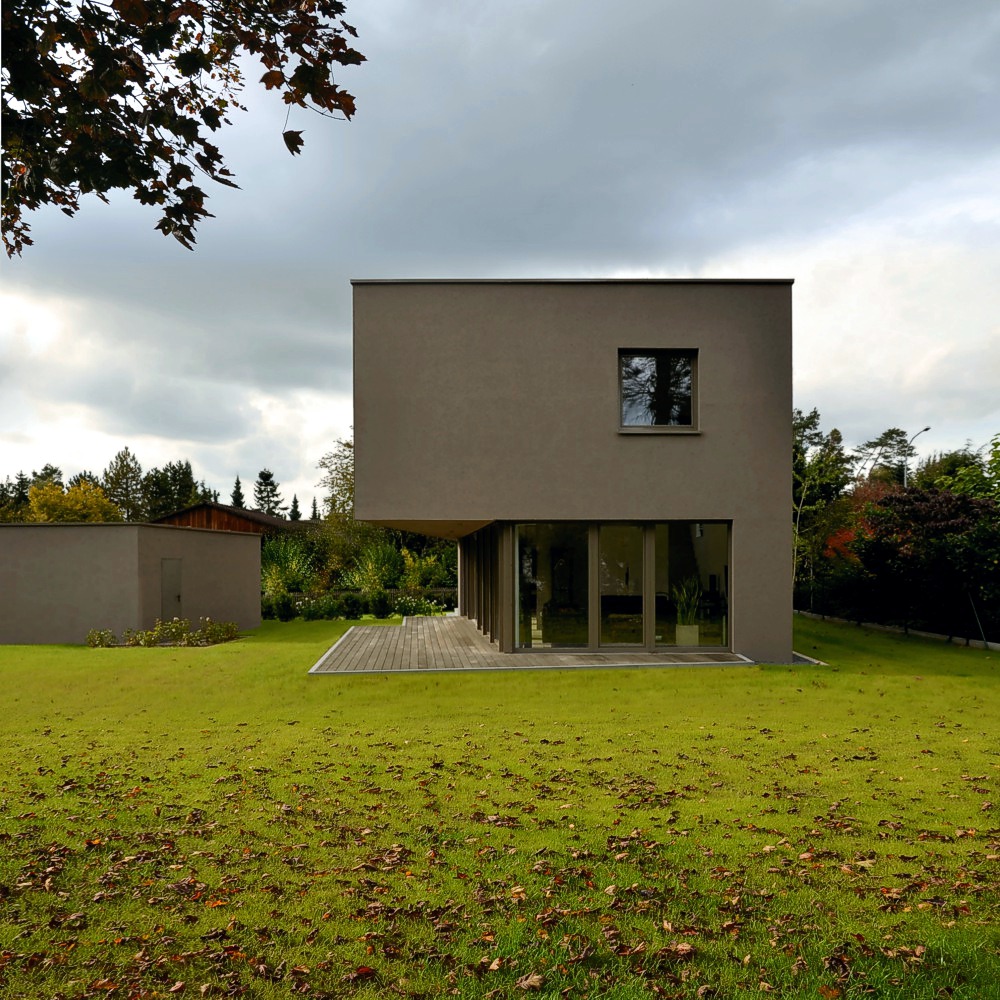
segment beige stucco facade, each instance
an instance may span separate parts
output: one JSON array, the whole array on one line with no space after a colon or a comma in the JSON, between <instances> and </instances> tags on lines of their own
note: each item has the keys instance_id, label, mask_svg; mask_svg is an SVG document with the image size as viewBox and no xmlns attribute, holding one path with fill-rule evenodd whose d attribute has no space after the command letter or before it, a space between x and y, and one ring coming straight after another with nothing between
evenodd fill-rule
<instances>
[{"instance_id":1,"label":"beige stucco facade","mask_svg":"<svg viewBox=\"0 0 1000 1000\"><path fill-rule=\"evenodd\" d=\"M510 526L529 522L648 523L717 521L730 524L730 562L726 567L730 619L726 643L755 660L784 661L791 659L791 283L787 281L359 281L354 283L356 515L359 519L466 539L490 525L489 556L463 560L463 569L486 562L491 579L484 624L505 648L513 648L513 581L516 542L508 537ZM650 428L622 427L619 368L621 351L686 350L697 358L691 426ZM483 625L484 614L468 609Z\"/></svg>"},{"instance_id":2,"label":"beige stucco facade","mask_svg":"<svg viewBox=\"0 0 1000 1000\"><path fill-rule=\"evenodd\" d=\"M260 538L256 535L141 524L0 524L0 643L82 643L90 629L150 628L158 617L212 618L219 621L235 621L244 629L260 625Z\"/></svg>"}]
</instances>

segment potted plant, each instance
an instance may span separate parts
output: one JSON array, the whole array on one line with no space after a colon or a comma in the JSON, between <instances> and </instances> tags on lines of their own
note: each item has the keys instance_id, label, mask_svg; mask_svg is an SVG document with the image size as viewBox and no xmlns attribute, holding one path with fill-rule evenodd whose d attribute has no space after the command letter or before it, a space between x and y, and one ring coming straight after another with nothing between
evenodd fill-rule
<instances>
[{"instance_id":1,"label":"potted plant","mask_svg":"<svg viewBox=\"0 0 1000 1000\"><path fill-rule=\"evenodd\" d=\"M673 587L671 592L677 610L676 645L681 646L697 646L699 642L698 610L702 595L700 580L697 576L692 576Z\"/></svg>"}]
</instances>

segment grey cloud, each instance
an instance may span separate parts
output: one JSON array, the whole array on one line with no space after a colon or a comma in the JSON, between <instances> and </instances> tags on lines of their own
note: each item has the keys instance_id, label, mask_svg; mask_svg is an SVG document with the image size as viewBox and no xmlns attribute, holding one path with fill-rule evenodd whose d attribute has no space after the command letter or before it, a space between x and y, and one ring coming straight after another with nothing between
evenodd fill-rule
<instances>
[{"instance_id":1,"label":"grey cloud","mask_svg":"<svg viewBox=\"0 0 1000 1000\"><path fill-rule=\"evenodd\" d=\"M930 369L918 378L906 378L892 373L867 371L859 363L858 378L852 383L830 382L815 386L808 399L796 398L796 405L806 409L816 406L824 418L824 428L836 421L848 444L855 445L875 437L890 426L899 426L914 432L929 424L934 432L922 442L924 449L944 450L961 447L970 436L974 447L979 447L1000 430L1000 404L996 390L996 379L982 373L1000 372L1000 343L974 346L955 340ZM841 416L833 422L834 413Z\"/></svg>"},{"instance_id":2,"label":"grey cloud","mask_svg":"<svg viewBox=\"0 0 1000 1000\"><path fill-rule=\"evenodd\" d=\"M928 5L675 5L629 4L621 14L586 17L597 8L556 5L514 8L513 16L530 15L537 53L509 52L504 33L465 46L460 20L437 21L440 64L429 69L425 50L398 48L382 54L389 78L371 82L371 120L359 119L358 155L367 178L380 178L380 197L355 206L368 231L418 253L421 247L446 256L457 241L485 262L547 246L569 260L661 256L726 245L736 235L761 235L757 203L764 195L776 226L806 228L879 200L920 171L948 168L940 154L996 141L984 125L995 97L997 69L984 57L996 43L996 16L975 4L942 9ZM862 153L864 173L845 183L823 185L824 161L841 153ZM930 163L913 155L917 146L935 154ZM374 143L364 144L365 133L378 131ZM398 83L412 81L401 95Z\"/></svg>"},{"instance_id":3,"label":"grey cloud","mask_svg":"<svg viewBox=\"0 0 1000 1000\"><path fill-rule=\"evenodd\" d=\"M290 387L350 388L350 351L349 300L318 272L278 272L260 263L234 271L206 269L201 260L193 258L150 266L140 263L120 266L112 282L102 275L102 263L83 263L60 281L66 297L77 300L67 309L76 330L86 329L99 343L129 354L123 359L129 371L140 369L269 390ZM41 295L54 284L38 273L25 284Z\"/></svg>"},{"instance_id":4,"label":"grey cloud","mask_svg":"<svg viewBox=\"0 0 1000 1000\"><path fill-rule=\"evenodd\" d=\"M177 378L163 379L146 377L137 379L119 375L109 379L94 379L74 394L76 402L87 405L97 414L96 426L110 433L122 435L134 434L156 436L186 441L208 440L242 434L246 425L245 415L233 390Z\"/></svg>"}]
</instances>

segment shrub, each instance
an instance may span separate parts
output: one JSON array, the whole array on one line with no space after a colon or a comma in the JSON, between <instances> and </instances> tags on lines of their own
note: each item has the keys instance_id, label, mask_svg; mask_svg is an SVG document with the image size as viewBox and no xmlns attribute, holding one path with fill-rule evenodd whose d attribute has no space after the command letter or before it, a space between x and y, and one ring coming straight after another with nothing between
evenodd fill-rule
<instances>
[{"instance_id":1,"label":"shrub","mask_svg":"<svg viewBox=\"0 0 1000 1000\"><path fill-rule=\"evenodd\" d=\"M130 628L126 628L123 632L120 641L120 645L128 647L151 647L157 645L152 630L134 630Z\"/></svg>"},{"instance_id":2,"label":"shrub","mask_svg":"<svg viewBox=\"0 0 1000 1000\"><path fill-rule=\"evenodd\" d=\"M323 618L323 603L322 598L312 597L308 596L297 602L299 614L303 619L308 621L319 620Z\"/></svg>"},{"instance_id":3,"label":"shrub","mask_svg":"<svg viewBox=\"0 0 1000 1000\"><path fill-rule=\"evenodd\" d=\"M376 539L365 545L357 555L355 566L342 574L343 583L349 588L358 590L369 599L396 585L403 569L403 558L393 544L388 540Z\"/></svg>"},{"instance_id":4,"label":"shrub","mask_svg":"<svg viewBox=\"0 0 1000 1000\"><path fill-rule=\"evenodd\" d=\"M151 630L134 630L126 627L118 641L112 629L91 629L85 638L89 647L113 647L196 646L212 645L233 640L239 637L239 626L234 622L216 622L207 617L201 618L197 629L192 629L190 620L175 618L168 621L157 619Z\"/></svg>"},{"instance_id":5,"label":"shrub","mask_svg":"<svg viewBox=\"0 0 1000 1000\"><path fill-rule=\"evenodd\" d=\"M207 617L200 619L200 628L192 634L200 637L199 645L212 645L234 640L239 637L239 626L234 622L217 622Z\"/></svg>"},{"instance_id":6,"label":"shrub","mask_svg":"<svg viewBox=\"0 0 1000 1000\"><path fill-rule=\"evenodd\" d=\"M404 547L401 551L404 567L401 584L404 589L415 592L428 587L447 586L451 581L453 574L437 553L420 554L412 552Z\"/></svg>"},{"instance_id":7,"label":"shrub","mask_svg":"<svg viewBox=\"0 0 1000 1000\"><path fill-rule=\"evenodd\" d=\"M168 621L157 619L151 632L149 645L190 645L188 638L191 632L191 624L189 619L175 617ZM144 646L147 643L139 643Z\"/></svg>"},{"instance_id":8,"label":"shrub","mask_svg":"<svg viewBox=\"0 0 1000 1000\"><path fill-rule=\"evenodd\" d=\"M397 596L395 600L394 607L396 614L404 616L433 615L441 612L441 606L421 595L404 593Z\"/></svg>"},{"instance_id":9,"label":"shrub","mask_svg":"<svg viewBox=\"0 0 1000 1000\"><path fill-rule=\"evenodd\" d=\"M345 593L340 596L340 600L344 617L350 620L356 620L360 618L364 612L364 608L360 596L353 593Z\"/></svg>"},{"instance_id":10,"label":"shrub","mask_svg":"<svg viewBox=\"0 0 1000 1000\"><path fill-rule=\"evenodd\" d=\"M393 612L393 602L389 595L384 591L378 591L368 595L367 601L369 612L377 618L386 618L391 616Z\"/></svg>"},{"instance_id":11,"label":"shrub","mask_svg":"<svg viewBox=\"0 0 1000 1000\"><path fill-rule=\"evenodd\" d=\"M265 538L261 552L261 574L262 592L276 598L285 593L307 591L313 586L314 574L313 559L304 540L293 535L279 535Z\"/></svg>"},{"instance_id":12,"label":"shrub","mask_svg":"<svg viewBox=\"0 0 1000 1000\"><path fill-rule=\"evenodd\" d=\"M303 619L307 620L334 619L344 617L343 602L337 595L328 593L303 598L299 603L299 610Z\"/></svg>"},{"instance_id":13,"label":"shrub","mask_svg":"<svg viewBox=\"0 0 1000 1000\"><path fill-rule=\"evenodd\" d=\"M275 619L288 622L298 616L299 610L295 600L289 593L279 593L272 595L263 594L261 602L261 614L263 619Z\"/></svg>"},{"instance_id":14,"label":"shrub","mask_svg":"<svg viewBox=\"0 0 1000 1000\"><path fill-rule=\"evenodd\" d=\"M289 621L297 617L298 611L295 601L289 593L281 593L272 598L273 616L281 621Z\"/></svg>"}]
</instances>

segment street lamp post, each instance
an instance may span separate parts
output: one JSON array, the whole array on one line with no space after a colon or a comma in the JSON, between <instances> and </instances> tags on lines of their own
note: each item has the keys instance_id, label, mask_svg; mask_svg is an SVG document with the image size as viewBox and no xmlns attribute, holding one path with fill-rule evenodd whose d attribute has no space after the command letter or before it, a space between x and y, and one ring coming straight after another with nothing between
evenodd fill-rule
<instances>
[{"instance_id":1,"label":"street lamp post","mask_svg":"<svg viewBox=\"0 0 1000 1000\"><path fill-rule=\"evenodd\" d=\"M908 477L908 466L909 450L916 438L931 429L930 425L917 432L909 439L907 447L907 453L904 457L903 480L904 489L907 485Z\"/></svg>"}]
</instances>

